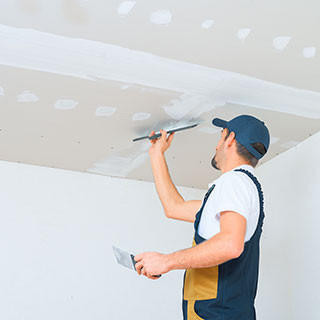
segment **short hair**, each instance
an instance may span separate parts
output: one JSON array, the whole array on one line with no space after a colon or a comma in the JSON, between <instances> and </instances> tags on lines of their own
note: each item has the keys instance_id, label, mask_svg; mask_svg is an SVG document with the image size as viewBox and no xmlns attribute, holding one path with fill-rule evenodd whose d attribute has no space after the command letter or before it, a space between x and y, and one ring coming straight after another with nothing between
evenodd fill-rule
<instances>
[{"instance_id":1,"label":"short hair","mask_svg":"<svg viewBox=\"0 0 320 320\"><path fill-rule=\"evenodd\" d=\"M256 167L259 161L259 159L258 159L254 156L240 143L236 140L236 146L238 155L240 156L247 161L254 167ZM266 154L266 149L262 143L257 142L251 144L252 147L261 154L262 154L262 156ZM225 140L228 138L231 132L228 128L226 128L228 132L225 138Z\"/></svg>"}]
</instances>

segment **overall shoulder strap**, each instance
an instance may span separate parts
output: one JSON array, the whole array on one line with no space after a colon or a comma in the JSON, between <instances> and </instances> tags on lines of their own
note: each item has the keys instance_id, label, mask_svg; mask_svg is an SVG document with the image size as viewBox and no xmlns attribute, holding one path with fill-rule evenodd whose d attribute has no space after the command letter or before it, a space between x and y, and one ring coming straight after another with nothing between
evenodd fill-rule
<instances>
[{"instance_id":1,"label":"overall shoulder strap","mask_svg":"<svg viewBox=\"0 0 320 320\"><path fill-rule=\"evenodd\" d=\"M209 196L215 187L215 184L213 184L206 193L203 200L202 205L198 212L197 211L196 218L194 224L194 228L196 232L199 224L203 209L207 201Z\"/></svg>"},{"instance_id":2,"label":"overall shoulder strap","mask_svg":"<svg viewBox=\"0 0 320 320\"><path fill-rule=\"evenodd\" d=\"M264 218L264 197L261 185L258 180L252 173L247 170L243 169L239 168L241 169L236 169L233 171L238 171L242 172L246 174L250 177L256 186L258 190L260 207L259 219L258 222L257 227L252 238L259 232L261 233L262 229L263 222Z\"/></svg>"}]
</instances>

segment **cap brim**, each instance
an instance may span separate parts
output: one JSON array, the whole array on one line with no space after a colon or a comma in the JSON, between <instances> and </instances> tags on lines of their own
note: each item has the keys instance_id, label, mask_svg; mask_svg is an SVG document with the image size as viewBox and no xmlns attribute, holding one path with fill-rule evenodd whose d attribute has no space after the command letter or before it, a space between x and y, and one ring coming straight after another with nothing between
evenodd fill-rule
<instances>
[{"instance_id":1,"label":"cap brim","mask_svg":"<svg viewBox=\"0 0 320 320\"><path fill-rule=\"evenodd\" d=\"M219 118L215 118L212 120L212 124L219 127L226 128L227 126L227 124L228 122Z\"/></svg>"}]
</instances>

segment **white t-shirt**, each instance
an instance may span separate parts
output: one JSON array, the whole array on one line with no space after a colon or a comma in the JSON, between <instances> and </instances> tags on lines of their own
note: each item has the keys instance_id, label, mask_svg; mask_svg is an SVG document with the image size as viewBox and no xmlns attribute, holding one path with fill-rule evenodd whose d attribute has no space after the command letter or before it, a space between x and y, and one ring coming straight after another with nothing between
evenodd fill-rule
<instances>
[{"instance_id":1,"label":"white t-shirt","mask_svg":"<svg viewBox=\"0 0 320 320\"><path fill-rule=\"evenodd\" d=\"M210 183L209 188L215 183L215 186L209 197L203 210L198 229L198 232L201 237L208 239L220 232L220 212L227 211L234 211L240 214L246 218L247 224L245 239L245 242L249 240L256 230L260 211L259 195L257 187L249 176L243 172L235 171L233 170L241 168L251 172L254 176L254 168L250 165L241 165L223 174L217 179Z\"/></svg>"}]
</instances>

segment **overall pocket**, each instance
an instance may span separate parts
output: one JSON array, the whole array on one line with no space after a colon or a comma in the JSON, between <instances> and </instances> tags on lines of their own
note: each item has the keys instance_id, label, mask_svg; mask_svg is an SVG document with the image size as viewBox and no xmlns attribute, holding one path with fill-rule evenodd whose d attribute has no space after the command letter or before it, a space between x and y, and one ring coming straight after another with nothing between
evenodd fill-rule
<instances>
[{"instance_id":1,"label":"overall pocket","mask_svg":"<svg viewBox=\"0 0 320 320\"><path fill-rule=\"evenodd\" d=\"M218 270L219 270L218 266L214 266L216 267L193 269L188 269L185 274L184 293L184 300L203 300L216 299L218 290Z\"/></svg>"}]
</instances>

